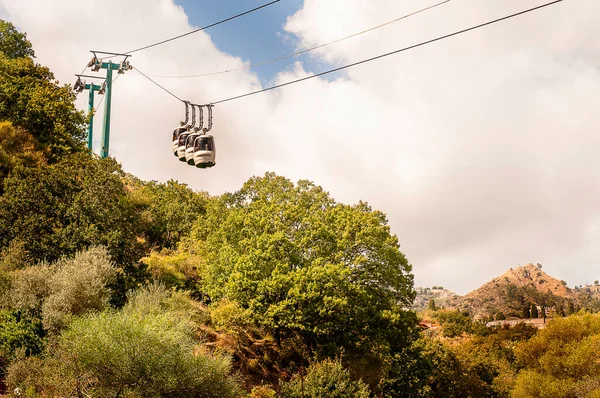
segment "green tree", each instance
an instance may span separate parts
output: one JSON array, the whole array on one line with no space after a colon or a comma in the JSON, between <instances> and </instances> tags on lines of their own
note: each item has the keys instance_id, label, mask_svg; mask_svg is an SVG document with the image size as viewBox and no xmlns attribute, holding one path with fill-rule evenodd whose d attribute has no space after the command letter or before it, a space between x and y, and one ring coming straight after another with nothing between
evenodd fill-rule
<instances>
[{"instance_id":1,"label":"green tree","mask_svg":"<svg viewBox=\"0 0 600 398\"><path fill-rule=\"evenodd\" d=\"M130 197L141 214L144 224L144 232L150 246L153 247L174 249L181 240L189 234L192 227L199 217L205 214L208 197L207 193L196 193L185 185L172 180L162 183L153 181L145 183L129 176L128 185L132 186Z\"/></svg>"},{"instance_id":2,"label":"green tree","mask_svg":"<svg viewBox=\"0 0 600 398\"><path fill-rule=\"evenodd\" d=\"M1 183L16 166L39 166L47 162L47 157L41 145L30 133L23 129L14 127L11 122L0 122L0 194L3 190Z\"/></svg>"},{"instance_id":3,"label":"green tree","mask_svg":"<svg viewBox=\"0 0 600 398\"><path fill-rule=\"evenodd\" d=\"M21 311L6 310L0 312L0 374L4 374L5 368L16 356L20 352L27 356L41 353L45 345L44 338L45 334L40 320L29 316Z\"/></svg>"},{"instance_id":4,"label":"green tree","mask_svg":"<svg viewBox=\"0 0 600 398\"><path fill-rule=\"evenodd\" d=\"M600 315L587 314L554 320L530 340L517 346L516 350L517 364L524 369L518 375L513 393L513 397L557 397L594 396L587 393L579 394L579 390L593 387L588 381L600 379L600 365L597 360L598 352L600 348Z\"/></svg>"},{"instance_id":5,"label":"green tree","mask_svg":"<svg viewBox=\"0 0 600 398\"><path fill-rule=\"evenodd\" d=\"M34 63L30 57L13 59L0 52L0 121L12 123L12 127L28 133L22 133L24 138L30 133L35 140L33 146L43 148L51 161L55 161L65 154L85 150L83 143L85 135L85 124L86 120L82 112L78 111L74 104L76 96L69 86L60 86L49 69Z\"/></svg>"},{"instance_id":6,"label":"green tree","mask_svg":"<svg viewBox=\"0 0 600 398\"><path fill-rule=\"evenodd\" d=\"M522 317L523 319L527 319L531 318L530 308L531 307L527 306L523 308Z\"/></svg>"},{"instance_id":7,"label":"green tree","mask_svg":"<svg viewBox=\"0 0 600 398\"><path fill-rule=\"evenodd\" d=\"M352 381L349 370L345 369L339 360L326 359L326 360L311 365L307 370L306 376L297 375L289 382L281 384L281 398L319 398L323 397L340 398L366 398L370 397L370 391L368 386L360 380Z\"/></svg>"},{"instance_id":8,"label":"green tree","mask_svg":"<svg viewBox=\"0 0 600 398\"><path fill-rule=\"evenodd\" d=\"M9 282L4 291L1 303L5 309L30 317L42 320L46 330L55 332L66 326L73 317L82 315L92 311L101 311L107 308L110 295L109 285L115 277L116 272L105 248L101 247L95 247L78 253L72 258L62 258L52 265L40 264L11 272Z\"/></svg>"},{"instance_id":9,"label":"green tree","mask_svg":"<svg viewBox=\"0 0 600 398\"><path fill-rule=\"evenodd\" d=\"M537 307L537 305L533 304L531 307L531 312L530 310L531 316L531 318L539 318L539 313Z\"/></svg>"},{"instance_id":10,"label":"green tree","mask_svg":"<svg viewBox=\"0 0 600 398\"><path fill-rule=\"evenodd\" d=\"M410 347L394 355L386 378L381 381L380 387L382 397L393 398L401 397L405 398L446 397L480 397L493 396L492 381L486 383L478 372L483 372L490 368L489 364L482 366L471 366L465 362L447 345L436 339L420 338Z\"/></svg>"},{"instance_id":11,"label":"green tree","mask_svg":"<svg viewBox=\"0 0 600 398\"><path fill-rule=\"evenodd\" d=\"M567 310L567 314L570 315L574 314L576 312L574 304L572 300L569 300Z\"/></svg>"},{"instance_id":12,"label":"green tree","mask_svg":"<svg viewBox=\"0 0 600 398\"><path fill-rule=\"evenodd\" d=\"M468 314L457 311L441 310L435 313L435 318L442 326L443 335L446 337L457 337L463 334L475 333L478 327L472 320ZM485 326L483 326L484 330Z\"/></svg>"},{"instance_id":13,"label":"green tree","mask_svg":"<svg viewBox=\"0 0 600 398\"><path fill-rule=\"evenodd\" d=\"M13 240L23 243L28 256L34 261L54 261L65 255L71 255L92 245L105 245L116 263L126 271L128 275L134 276L138 268L133 265L143 256L143 248L138 239L141 229L139 218L127 197L120 178L121 169L114 160L93 158L84 153L66 157L58 163L40 168L18 168L4 181L5 193L0 198L0 248L8 247Z\"/></svg>"},{"instance_id":14,"label":"green tree","mask_svg":"<svg viewBox=\"0 0 600 398\"><path fill-rule=\"evenodd\" d=\"M430 299L428 305L428 310L434 311L438 310L437 309L434 299Z\"/></svg>"},{"instance_id":15,"label":"green tree","mask_svg":"<svg viewBox=\"0 0 600 398\"><path fill-rule=\"evenodd\" d=\"M415 297L410 265L399 249L397 237L391 235L384 213L372 210L366 203L350 206L335 203L323 189L307 181L300 181L297 186L285 178L269 174L261 178L252 178L235 194L227 194L210 205L205 221L197 224L192 236L199 243L190 247L206 261L200 272L205 288L213 302L226 297L250 310L256 323L273 332L277 340L288 337L298 337L317 354L332 355L342 348L365 355L387 346L401 347L410 341L416 322L414 313L407 311Z\"/></svg>"},{"instance_id":16,"label":"green tree","mask_svg":"<svg viewBox=\"0 0 600 398\"><path fill-rule=\"evenodd\" d=\"M506 319L505 315L501 312L497 312L495 316L495 320L504 320Z\"/></svg>"},{"instance_id":17,"label":"green tree","mask_svg":"<svg viewBox=\"0 0 600 398\"><path fill-rule=\"evenodd\" d=\"M31 57L36 57L30 42L26 39L26 34L20 32L9 22L0 19L0 51L5 57L13 59Z\"/></svg>"},{"instance_id":18,"label":"green tree","mask_svg":"<svg viewBox=\"0 0 600 398\"><path fill-rule=\"evenodd\" d=\"M546 319L546 313L545 306L541 306L541 312L540 317L544 319Z\"/></svg>"}]
</instances>

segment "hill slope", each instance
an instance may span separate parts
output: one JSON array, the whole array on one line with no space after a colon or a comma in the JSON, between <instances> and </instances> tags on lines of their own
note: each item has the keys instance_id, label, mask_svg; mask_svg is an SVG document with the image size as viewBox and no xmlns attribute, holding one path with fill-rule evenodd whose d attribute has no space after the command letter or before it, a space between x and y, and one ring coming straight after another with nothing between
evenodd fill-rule
<instances>
[{"instance_id":1,"label":"hill slope","mask_svg":"<svg viewBox=\"0 0 600 398\"><path fill-rule=\"evenodd\" d=\"M562 308L566 310L569 301L577 301L578 293L567 287L565 282L560 281L543 272L541 264L527 264L527 265L512 269L457 300L456 304L457 308L468 311L477 318L483 318L501 312L508 317L521 317L523 309L534 304L547 307L552 311Z\"/></svg>"}]
</instances>

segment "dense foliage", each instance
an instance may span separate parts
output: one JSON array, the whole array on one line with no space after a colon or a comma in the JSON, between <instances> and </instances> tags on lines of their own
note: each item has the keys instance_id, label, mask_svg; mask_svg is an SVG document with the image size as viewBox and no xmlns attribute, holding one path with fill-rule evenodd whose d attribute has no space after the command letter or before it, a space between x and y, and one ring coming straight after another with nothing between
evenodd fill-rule
<instances>
[{"instance_id":1,"label":"dense foliage","mask_svg":"<svg viewBox=\"0 0 600 398\"><path fill-rule=\"evenodd\" d=\"M391 235L384 214L373 210L364 202L355 206L337 205L323 189L307 181L301 181L296 185L282 177L268 174L262 178L253 178L238 192L213 201L205 219L194 228L190 247L204 259L201 274L205 291L213 301L228 298L248 309L257 323L273 333L277 340L299 337L311 352L330 355L342 348L365 356L381 346L398 350L409 337L415 317L406 311L413 299L411 267L398 248L397 238Z\"/></svg>"}]
</instances>

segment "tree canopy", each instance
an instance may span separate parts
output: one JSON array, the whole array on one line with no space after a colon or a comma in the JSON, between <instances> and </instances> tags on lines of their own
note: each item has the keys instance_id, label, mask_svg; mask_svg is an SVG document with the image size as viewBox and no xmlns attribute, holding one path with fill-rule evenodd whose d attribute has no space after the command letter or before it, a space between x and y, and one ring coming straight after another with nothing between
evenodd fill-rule
<instances>
[{"instance_id":1,"label":"tree canopy","mask_svg":"<svg viewBox=\"0 0 600 398\"><path fill-rule=\"evenodd\" d=\"M0 122L9 123L15 129L9 131L7 125L1 126L2 134L6 139L0 140L0 156L4 159L8 158L7 153L11 154L11 163L15 163L17 158L24 157L26 162L32 156L35 162L41 156L46 157L51 161L56 161L64 154L86 150L83 145L84 129L86 120L82 112L77 110L74 103L76 95L69 85L60 85L48 68L34 63L31 44L23 33L18 32L10 22L0 20ZM5 164L0 171L0 179L6 176Z\"/></svg>"},{"instance_id":2,"label":"tree canopy","mask_svg":"<svg viewBox=\"0 0 600 398\"><path fill-rule=\"evenodd\" d=\"M19 58L36 57L31 44L27 39L26 34L18 31L11 23L0 19L0 51L8 58L15 59Z\"/></svg>"},{"instance_id":3,"label":"tree canopy","mask_svg":"<svg viewBox=\"0 0 600 398\"><path fill-rule=\"evenodd\" d=\"M205 261L201 271L205 290L213 301L227 298L250 310L258 323L273 331L278 338L300 336L310 348L325 350L343 347L361 347L367 340L372 347L376 341L402 346L415 322L409 311L414 295L411 266L400 251L397 238L391 234L384 214L363 203L353 206L338 204L321 188L307 181L301 181L296 185L285 178L269 173L262 177L251 178L237 193L224 195L210 205L206 218L195 226L192 237L196 243L192 247Z\"/></svg>"}]
</instances>

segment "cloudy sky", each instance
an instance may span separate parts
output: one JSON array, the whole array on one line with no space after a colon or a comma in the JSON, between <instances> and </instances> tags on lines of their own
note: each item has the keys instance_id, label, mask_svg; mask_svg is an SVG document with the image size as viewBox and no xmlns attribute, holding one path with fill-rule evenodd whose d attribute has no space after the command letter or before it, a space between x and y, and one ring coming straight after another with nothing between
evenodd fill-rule
<instances>
[{"instance_id":1,"label":"cloudy sky","mask_svg":"<svg viewBox=\"0 0 600 398\"><path fill-rule=\"evenodd\" d=\"M530 262L541 262L548 273L575 286L600 278L600 2L594 0L566 0L558 5L339 73L216 106L214 133L217 139L218 165L210 170L197 170L177 161L170 151L170 134L183 116L183 105L132 70L114 84L111 153L127 171L147 180L175 179L212 194L235 191L250 177L270 170L295 180L307 178L323 186L338 201L349 203L365 200L385 213L414 269L417 286L443 285L463 294L510 268ZM440 0L285 0L245 18L134 55L130 62L146 74L174 76L205 73L241 67L347 36L433 4ZM73 82L90 58L89 49L123 52L191 30L261 4L260 0L181 1L178 5L171 0L0 0L0 15L28 33L41 63L49 66L61 82ZM362 36L268 67L194 79L156 79L180 97L199 103L212 102L384 53L541 4L533 0L451 0L448 4ZM79 102L83 110L87 101L83 93Z\"/></svg>"}]
</instances>

